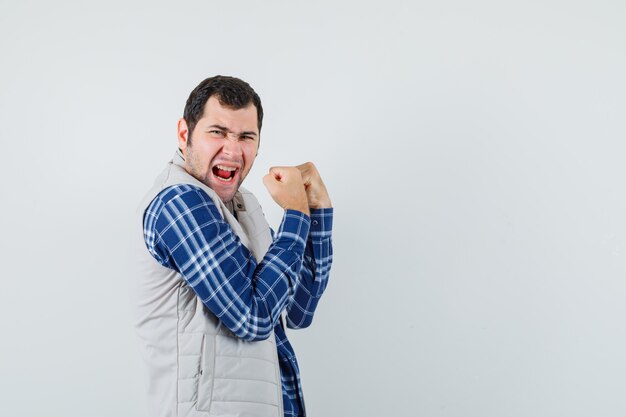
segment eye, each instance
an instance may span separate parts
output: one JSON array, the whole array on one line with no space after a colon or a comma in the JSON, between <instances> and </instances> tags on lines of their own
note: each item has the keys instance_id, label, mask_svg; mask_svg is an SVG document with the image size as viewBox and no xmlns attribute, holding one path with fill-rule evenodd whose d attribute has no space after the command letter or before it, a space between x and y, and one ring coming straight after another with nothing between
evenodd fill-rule
<instances>
[{"instance_id":1,"label":"eye","mask_svg":"<svg viewBox=\"0 0 626 417\"><path fill-rule=\"evenodd\" d=\"M213 137L217 138L221 138L225 137L225 132L220 130L210 130L208 133Z\"/></svg>"},{"instance_id":2,"label":"eye","mask_svg":"<svg viewBox=\"0 0 626 417\"><path fill-rule=\"evenodd\" d=\"M253 141L255 139L254 136L248 135L244 135L240 137L242 138L240 139L248 141Z\"/></svg>"}]
</instances>

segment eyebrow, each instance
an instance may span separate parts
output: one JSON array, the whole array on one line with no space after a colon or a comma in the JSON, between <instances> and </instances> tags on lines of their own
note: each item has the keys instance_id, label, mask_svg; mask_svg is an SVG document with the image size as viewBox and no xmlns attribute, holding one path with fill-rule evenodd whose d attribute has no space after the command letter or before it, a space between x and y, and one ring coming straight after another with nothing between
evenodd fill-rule
<instances>
[{"instance_id":1,"label":"eyebrow","mask_svg":"<svg viewBox=\"0 0 626 417\"><path fill-rule=\"evenodd\" d=\"M223 126L214 124L207 127L208 128L216 128L227 132L228 133L233 133L232 131L227 128ZM244 131L239 133L239 136L246 135L250 135L257 136L257 133L253 131Z\"/></svg>"}]
</instances>

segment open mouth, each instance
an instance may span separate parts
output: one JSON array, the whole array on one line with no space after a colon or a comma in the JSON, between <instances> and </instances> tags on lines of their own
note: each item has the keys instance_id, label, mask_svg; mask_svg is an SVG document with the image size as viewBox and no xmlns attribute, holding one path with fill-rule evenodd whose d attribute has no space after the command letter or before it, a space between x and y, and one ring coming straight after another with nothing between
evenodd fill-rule
<instances>
[{"instance_id":1,"label":"open mouth","mask_svg":"<svg viewBox=\"0 0 626 417\"><path fill-rule=\"evenodd\" d=\"M213 175L218 179L224 182L230 182L235 176L238 169L234 167L230 167L218 164L212 168Z\"/></svg>"}]
</instances>

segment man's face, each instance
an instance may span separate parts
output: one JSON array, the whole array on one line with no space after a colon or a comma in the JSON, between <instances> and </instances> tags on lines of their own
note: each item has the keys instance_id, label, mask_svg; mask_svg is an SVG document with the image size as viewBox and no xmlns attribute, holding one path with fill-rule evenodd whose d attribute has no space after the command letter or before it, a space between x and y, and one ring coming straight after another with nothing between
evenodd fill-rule
<instances>
[{"instance_id":1,"label":"man's face","mask_svg":"<svg viewBox=\"0 0 626 417\"><path fill-rule=\"evenodd\" d=\"M179 120L178 129L178 136L179 146L185 157L185 168L189 173L215 191L224 203L231 201L239 187L247 175L252 166L257 153L259 141L259 132L257 124L257 110L253 104L238 110L222 106L216 96L211 96L205 106L203 116L197 123L191 135L191 144L188 140L187 125L184 119Z\"/></svg>"}]
</instances>

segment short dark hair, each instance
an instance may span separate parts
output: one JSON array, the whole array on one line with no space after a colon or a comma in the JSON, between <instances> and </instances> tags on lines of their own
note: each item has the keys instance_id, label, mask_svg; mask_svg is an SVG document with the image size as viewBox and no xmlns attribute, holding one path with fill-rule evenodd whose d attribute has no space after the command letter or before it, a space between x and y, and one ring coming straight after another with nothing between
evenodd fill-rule
<instances>
[{"instance_id":1,"label":"short dark hair","mask_svg":"<svg viewBox=\"0 0 626 417\"><path fill-rule=\"evenodd\" d=\"M257 121L259 133L262 127L263 111L260 98L250 85L244 81L234 77L217 75L203 80L190 94L186 102L183 117L187 123L188 131L188 141L191 141L191 135L198 121L203 115L205 106L208 100L212 96L216 96L221 105L235 109L240 109L246 107L251 103L256 107L257 113Z\"/></svg>"}]
</instances>

